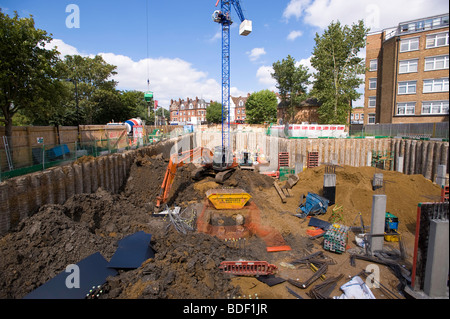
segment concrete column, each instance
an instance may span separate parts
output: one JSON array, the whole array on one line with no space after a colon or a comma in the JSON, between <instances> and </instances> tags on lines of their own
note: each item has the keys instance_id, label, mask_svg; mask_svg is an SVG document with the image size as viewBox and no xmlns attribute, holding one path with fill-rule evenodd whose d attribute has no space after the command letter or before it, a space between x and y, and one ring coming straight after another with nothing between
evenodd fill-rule
<instances>
[{"instance_id":1,"label":"concrete column","mask_svg":"<svg viewBox=\"0 0 450 319\"><path fill-rule=\"evenodd\" d=\"M437 169L436 180L435 179L436 184L442 187L443 186L445 186L446 182L446 165L438 165Z\"/></svg>"},{"instance_id":2,"label":"concrete column","mask_svg":"<svg viewBox=\"0 0 450 319\"><path fill-rule=\"evenodd\" d=\"M448 298L447 291L447 284L449 269L449 220L438 220L434 219L430 221L430 231L425 272L424 285L424 293L431 297L444 297Z\"/></svg>"},{"instance_id":3,"label":"concrete column","mask_svg":"<svg viewBox=\"0 0 450 319\"><path fill-rule=\"evenodd\" d=\"M404 163L403 158L404 160L403 156L398 156L397 159L397 172L399 172L403 173L403 161Z\"/></svg>"},{"instance_id":4,"label":"concrete column","mask_svg":"<svg viewBox=\"0 0 450 319\"><path fill-rule=\"evenodd\" d=\"M372 209L371 224L371 229L370 234L375 235L384 234L387 196L381 194L373 195ZM383 250L384 236L371 236L369 242L372 253L378 250Z\"/></svg>"},{"instance_id":5,"label":"concrete column","mask_svg":"<svg viewBox=\"0 0 450 319\"><path fill-rule=\"evenodd\" d=\"M372 151L368 151L367 154L367 162L366 166L371 166L372 164Z\"/></svg>"}]
</instances>

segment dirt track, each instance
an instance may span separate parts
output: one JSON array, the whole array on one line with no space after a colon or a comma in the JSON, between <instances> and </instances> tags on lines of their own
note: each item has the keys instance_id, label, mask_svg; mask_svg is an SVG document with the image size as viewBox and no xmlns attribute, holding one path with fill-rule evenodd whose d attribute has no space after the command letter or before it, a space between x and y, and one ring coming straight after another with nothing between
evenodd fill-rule
<instances>
[{"instance_id":1,"label":"dirt track","mask_svg":"<svg viewBox=\"0 0 450 319\"><path fill-rule=\"evenodd\" d=\"M122 188L118 195L101 190L94 194L75 195L63 205L46 205L36 214L22 221L15 230L0 239L0 298L21 298L65 269L68 264L74 263L98 251L108 260L114 253L119 239L141 230L152 234L152 247L156 250L155 258L147 261L139 269L123 272L107 281L105 298L230 298L257 294L261 298L295 298L287 292L286 285L307 299L306 292L287 283L270 287L255 278L233 276L224 274L217 268L221 261L242 259L251 260L265 260L278 266L278 277L304 280L312 275L311 269L291 269L282 265L314 251L323 251L321 239L310 240L306 234L307 222L293 216L299 204L300 195L308 192L322 193L324 167L309 169L299 174L300 180L292 189L293 195L283 205L273 185L273 179L251 171L237 170L223 186L241 188L248 192L261 212L261 223L275 228L293 250L267 253L264 241L255 235L248 239L245 250L210 235L193 232L184 235L179 233L172 227L167 228L168 221L150 215L168 163L160 156L137 158L132 166L127 183ZM440 189L421 175L405 175L395 172L382 172L386 181L387 210L399 217L401 234L409 255L404 267L409 267L412 259L415 222L417 203L435 200L440 193ZM360 225L352 222L360 211L366 225L370 225L372 198L372 177L376 170L370 167L361 168L345 167L337 170L336 205L343 206L342 223L349 226ZM205 190L218 186L211 176L195 183L190 177L192 164L179 169L173 187L169 204L183 207L205 201ZM341 295L338 287L365 268L368 263L358 260L355 267L349 266L349 253L337 254L325 251L325 255L337 262L329 267L327 276L345 275L331 295ZM381 266L381 282L395 292L399 281L387 267ZM349 233L349 248L355 248L354 233ZM332 206L321 219L326 220L330 217ZM377 298L387 297L375 289L374 293Z\"/></svg>"}]
</instances>

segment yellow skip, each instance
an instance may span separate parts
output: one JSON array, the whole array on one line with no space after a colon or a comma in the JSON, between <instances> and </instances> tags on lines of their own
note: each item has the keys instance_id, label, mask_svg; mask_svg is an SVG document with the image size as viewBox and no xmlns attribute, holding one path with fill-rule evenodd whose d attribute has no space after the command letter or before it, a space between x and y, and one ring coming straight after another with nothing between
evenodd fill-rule
<instances>
[{"instance_id":1,"label":"yellow skip","mask_svg":"<svg viewBox=\"0 0 450 319\"><path fill-rule=\"evenodd\" d=\"M242 189L211 189L206 192L207 197L216 209L239 209L243 208L248 201L252 197Z\"/></svg>"}]
</instances>

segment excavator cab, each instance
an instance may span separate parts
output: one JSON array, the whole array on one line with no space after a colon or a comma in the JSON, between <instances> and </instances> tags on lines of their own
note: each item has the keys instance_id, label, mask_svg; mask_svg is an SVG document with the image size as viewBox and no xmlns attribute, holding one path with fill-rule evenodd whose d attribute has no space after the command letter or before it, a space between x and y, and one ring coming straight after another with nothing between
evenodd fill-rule
<instances>
[{"instance_id":1,"label":"excavator cab","mask_svg":"<svg viewBox=\"0 0 450 319\"><path fill-rule=\"evenodd\" d=\"M220 146L216 146L214 150L213 161L213 169L220 172L235 167L233 154L230 149L225 147Z\"/></svg>"}]
</instances>

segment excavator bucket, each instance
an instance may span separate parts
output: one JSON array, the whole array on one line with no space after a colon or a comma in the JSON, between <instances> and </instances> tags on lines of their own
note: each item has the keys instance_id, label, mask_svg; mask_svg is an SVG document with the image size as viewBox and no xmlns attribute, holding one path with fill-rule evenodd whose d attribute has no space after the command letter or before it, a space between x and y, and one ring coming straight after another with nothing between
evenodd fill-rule
<instances>
[{"instance_id":1,"label":"excavator bucket","mask_svg":"<svg viewBox=\"0 0 450 319\"><path fill-rule=\"evenodd\" d=\"M242 209L251 197L248 193L241 189L211 189L206 192L207 197L216 209Z\"/></svg>"}]
</instances>

